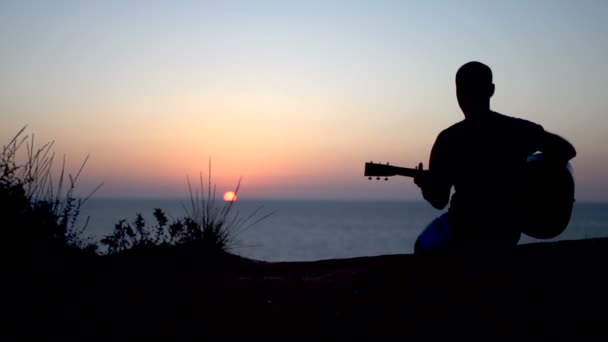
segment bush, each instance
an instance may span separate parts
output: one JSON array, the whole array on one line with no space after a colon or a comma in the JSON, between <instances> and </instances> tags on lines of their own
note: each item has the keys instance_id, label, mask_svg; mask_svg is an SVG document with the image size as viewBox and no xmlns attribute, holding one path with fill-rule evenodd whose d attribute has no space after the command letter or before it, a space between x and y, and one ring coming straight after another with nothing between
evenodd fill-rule
<instances>
[{"instance_id":1,"label":"bush","mask_svg":"<svg viewBox=\"0 0 608 342\"><path fill-rule=\"evenodd\" d=\"M99 187L92 191L90 195L83 199L77 198L74 193L77 181L88 159L86 158L75 176L65 174L65 156L59 178L55 180L52 174L53 163L55 156L52 150L53 141L36 148L34 136L24 135L25 126L3 147L0 157L0 218L3 230L3 250L17 253L46 252L62 249L76 249L95 252L98 246L89 239L81 239L82 234L86 228L88 220L80 228L77 224L81 206Z\"/></svg>"},{"instance_id":2,"label":"bush","mask_svg":"<svg viewBox=\"0 0 608 342\"><path fill-rule=\"evenodd\" d=\"M34 136L24 135L25 126L3 148L0 157L0 221L3 231L2 250L17 253L43 253L69 249L96 253L98 245L90 238L82 238L88 223L88 219L80 226L78 220L81 208L102 185L97 186L87 197L79 198L75 195L76 183L88 160L87 156L74 176L65 172L66 161L64 156L58 179L54 179L52 172L55 155L52 150L53 142L46 143L41 147L36 147ZM145 246L192 246L205 253L224 253L237 247L236 236L272 214L255 217L260 214L261 206L245 217L233 209L234 202L226 202L220 209L216 205L216 187L211 185L211 167L205 196L202 173L200 177L200 190L193 190L188 178L190 205L185 208L185 216L170 221L160 207L154 210L155 225L148 226L140 213L132 222L122 220L115 224L113 232L100 241L110 254ZM240 179L234 193L240 189Z\"/></svg>"},{"instance_id":3,"label":"bush","mask_svg":"<svg viewBox=\"0 0 608 342\"><path fill-rule=\"evenodd\" d=\"M204 192L202 173L200 177L200 190L193 191L189 179L187 180L190 198L190 203L189 207L184 206L185 213L184 217L173 219L170 223L165 213L160 208L156 208L153 213L156 223L152 226L148 226L140 213L132 223L122 220L115 224L113 232L101 240L101 244L107 247L108 253L116 253L143 246L191 246L206 254L215 254L228 252L239 246L236 237L272 214L270 213L257 217L261 212L262 207L257 207L250 215L242 216L238 211L234 211L234 202L226 202L220 209L216 205L216 186L211 187L211 173L209 169L209 174L206 198ZM241 181L240 179L235 190L235 195L239 190Z\"/></svg>"}]
</instances>

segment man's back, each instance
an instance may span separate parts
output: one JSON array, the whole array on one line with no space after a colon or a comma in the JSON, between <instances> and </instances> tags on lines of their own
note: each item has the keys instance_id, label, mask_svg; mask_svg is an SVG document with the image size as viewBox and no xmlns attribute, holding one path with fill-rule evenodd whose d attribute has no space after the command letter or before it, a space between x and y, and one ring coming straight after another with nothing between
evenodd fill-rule
<instances>
[{"instance_id":1,"label":"man's back","mask_svg":"<svg viewBox=\"0 0 608 342\"><path fill-rule=\"evenodd\" d=\"M438 137L431 155L430 170L434 176L447 184L454 186L455 192L450 201L450 220L457 228L458 232L470 239L519 239L514 236L514 207L518 199L517 189L520 189L521 173L526 161L527 157L540 149L543 130L541 126L528 121L507 116L491 111L483 115L461 121L445 130Z\"/></svg>"}]
</instances>

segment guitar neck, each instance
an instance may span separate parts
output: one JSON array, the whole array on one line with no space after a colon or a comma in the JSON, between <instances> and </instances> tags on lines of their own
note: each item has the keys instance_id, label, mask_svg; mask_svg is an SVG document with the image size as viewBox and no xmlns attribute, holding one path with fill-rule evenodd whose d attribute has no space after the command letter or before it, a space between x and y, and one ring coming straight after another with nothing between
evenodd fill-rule
<instances>
[{"instance_id":1,"label":"guitar neck","mask_svg":"<svg viewBox=\"0 0 608 342\"><path fill-rule=\"evenodd\" d=\"M365 176L372 177L386 177L397 176L414 177L421 171L414 168L399 167L386 164L366 163L365 168Z\"/></svg>"},{"instance_id":2,"label":"guitar neck","mask_svg":"<svg viewBox=\"0 0 608 342\"><path fill-rule=\"evenodd\" d=\"M398 167L390 167L392 168L395 175L409 177L415 177L416 174L420 172L421 171L412 168Z\"/></svg>"}]
</instances>

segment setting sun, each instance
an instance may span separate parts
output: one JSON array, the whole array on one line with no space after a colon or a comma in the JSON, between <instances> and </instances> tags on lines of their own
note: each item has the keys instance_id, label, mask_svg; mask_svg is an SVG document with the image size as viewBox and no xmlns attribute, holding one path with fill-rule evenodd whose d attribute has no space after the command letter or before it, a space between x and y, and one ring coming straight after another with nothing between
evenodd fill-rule
<instances>
[{"instance_id":1,"label":"setting sun","mask_svg":"<svg viewBox=\"0 0 608 342\"><path fill-rule=\"evenodd\" d=\"M229 202L235 201L237 200L237 196L235 192L231 191L229 191L225 193L223 197L224 201Z\"/></svg>"}]
</instances>

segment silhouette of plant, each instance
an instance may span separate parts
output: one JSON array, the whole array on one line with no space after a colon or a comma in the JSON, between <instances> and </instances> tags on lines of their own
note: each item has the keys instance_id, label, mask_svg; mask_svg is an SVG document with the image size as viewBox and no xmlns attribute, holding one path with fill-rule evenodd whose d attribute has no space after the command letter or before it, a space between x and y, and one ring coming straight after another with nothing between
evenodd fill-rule
<instances>
[{"instance_id":1,"label":"silhouette of plant","mask_svg":"<svg viewBox=\"0 0 608 342\"><path fill-rule=\"evenodd\" d=\"M154 215L158 223L156 230L156 234L146 226L146 222L141 213L138 213L132 225L124 219L115 224L113 232L101 239L100 243L108 247L108 253L115 253L131 249L135 247L147 245L163 245L167 243L163 238L165 234L164 229L167 222L166 216L161 209L155 209Z\"/></svg>"},{"instance_id":2,"label":"silhouette of plant","mask_svg":"<svg viewBox=\"0 0 608 342\"><path fill-rule=\"evenodd\" d=\"M115 253L131 249L135 247L145 245L168 246L193 246L205 253L213 254L227 252L237 247L236 237L272 214L268 213L260 216L262 206L258 207L248 215L244 216L234 209L234 201L225 202L220 209L216 204L216 185L211 186L211 168L209 165L209 174L206 195L204 190L202 172L200 176L200 188L194 191L188 177L187 181L190 198L189 206L184 206L185 216L180 218L174 219L170 223L165 213L159 208L154 209L153 215L157 224L153 227L147 227L145 221L139 213L131 226L125 219L116 223L112 233L101 240L101 244L108 248L108 253ZM240 188L241 180L239 180L234 191L236 195Z\"/></svg>"},{"instance_id":3,"label":"silhouette of plant","mask_svg":"<svg viewBox=\"0 0 608 342\"><path fill-rule=\"evenodd\" d=\"M165 214L160 208L155 208L157 209L154 209L153 215L157 223L155 238L155 242L158 244L166 243L167 239L167 235L166 230L165 228L168 222L168 220Z\"/></svg>"},{"instance_id":4,"label":"silhouette of plant","mask_svg":"<svg viewBox=\"0 0 608 342\"><path fill-rule=\"evenodd\" d=\"M236 237L268 217L274 213L268 213L258 217L263 207L259 206L248 215L242 216L238 211L234 209L234 201L226 201L221 209L216 206L216 186L211 184L211 167L209 163L209 169L207 187L207 197L204 196L204 186L202 172L199 176L199 189L193 191L189 178L187 181L190 198L190 207L184 207L186 213L186 217L192 221L191 227L183 238L182 243L191 243L199 245L210 250L229 251L237 247ZM242 182L240 178L234 192L237 196Z\"/></svg>"},{"instance_id":5,"label":"silhouette of plant","mask_svg":"<svg viewBox=\"0 0 608 342\"><path fill-rule=\"evenodd\" d=\"M76 198L75 193L76 183L87 161L87 156L75 176L66 175L65 158L64 156L59 178L55 186L52 171L55 155L52 150L53 141L36 148L34 135L29 136L24 134L26 127L23 127L2 149L0 156L0 218L5 228L4 232L9 250L22 252L61 247L75 248L93 252L97 247L91 238L83 239L82 234L86 228L88 220L79 228L77 221L81 207L101 185L96 188L85 198Z\"/></svg>"}]
</instances>

